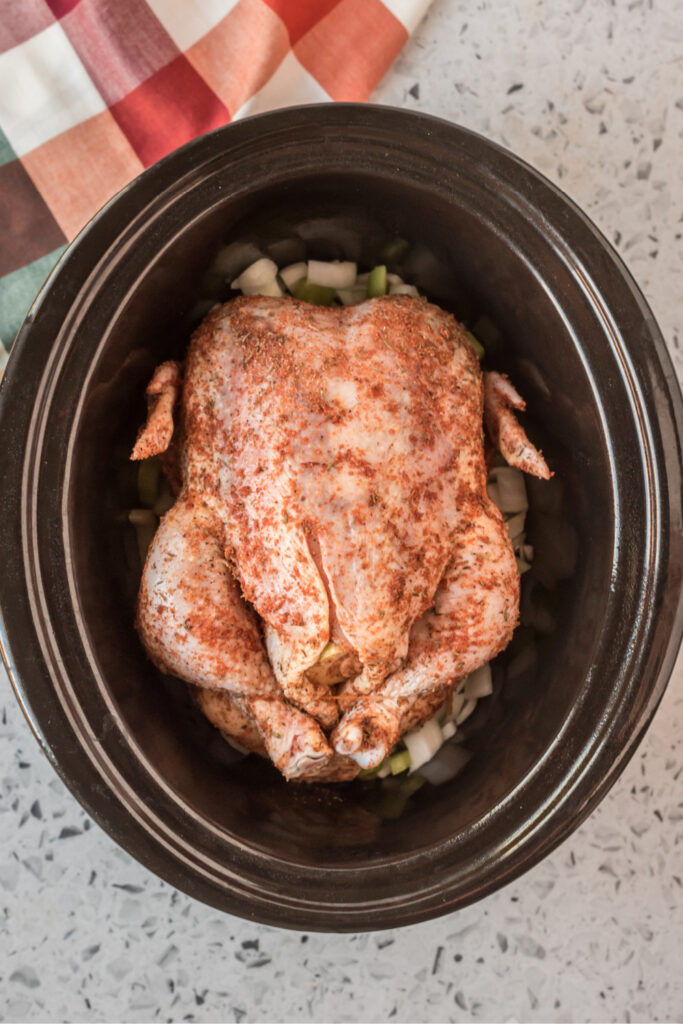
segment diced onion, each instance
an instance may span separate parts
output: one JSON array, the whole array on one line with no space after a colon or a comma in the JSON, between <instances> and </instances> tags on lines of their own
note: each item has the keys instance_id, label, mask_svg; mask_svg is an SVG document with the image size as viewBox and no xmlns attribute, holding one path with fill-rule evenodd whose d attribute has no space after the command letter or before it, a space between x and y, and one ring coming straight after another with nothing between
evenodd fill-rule
<instances>
[{"instance_id":1,"label":"diced onion","mask_svg":"<svg viewBox=\"0 0 683 1024\"><path fill-rule=\"evenodd\" d=\"M514 544L518 537L519 539L524 533L526 515L523 511L510 517L506 522L508 533L513 544Z\"/></svg>"},{"instance_id":2,"label":"diced onion","mask_svg":"<svg viewBox=\"0 0 683 1024\"><path fill-rule=\"evenodd\" d=\"M452 695L450 699L450 710L449 707L449 702L446 703L446 720L456 721L457 717L465 702L465 698L464 693L460 692Z\"/></svg>"},{"instance_id":3,"label":"diced onion","mask_svg":"<svg viewBox=\"0 0 683 1024\"><path fill-rule=\"evenodd\" d=\"M528 503L523 473L517 469L505 466L499 467L492 472L495 477L495 482L498 488L499 498L498 506L504 514L525 512L528 508Z\"/></svg>"},{"instance_id":4,"label":"diced onion","mask_svg":"<svg viewBox=\"0 0 683 1024\"><path fill-rule=\"evenodd\" d=\"M415 286L402 283L400 284L391 284L389 288L389 293L399 295L407 295L415 297L419 297L419 291Z\"/></svg>"},{"instance_id":5,"label":"diced onion","mask_svg":"<svg viewBox=\"0 0 683 1024\"><path fill-rule=\"evenodd\" d=\"M276 279L274 278L262 285L244 286L241 289L244 295L258 295L270 297L280 297L283 293L281 288Z\"/></svg>"},{"instance_id":6,"label":"diced onion","mask_svg":"<svg viewBox=\"0 0 683 1024\"><path fill-rule=\"evenodd\" d=\"M263 294L262 289L275 281L278 269L274 261L266 257L262 257L246 268L231 284L232 289L240 289L246 294Z\"/></svg>"},{"instance_id":7,"label":"diced onion","mask_svg":"<svg viewBox=\"0 0 683 1024\"><path fill-rule=\"evenodd\" d=\"M391 775L391 766L387 757L382 763L379 767L376 773L377 778L383 779Z\"/></svg>"},{"instance_id":8,"label":"diced onion","mask_svg":"<svg viewBox=\"0 0 683 1024\"><path fill-rule=\"evenodd\" d=\"M387 275L387 281L391 287L391 285L402 285L405 283L399 275L394 273L388 272Z\"/></svg>"},{"instance_id":9,"label":"diced onion","mask_svg":"<svg viewBox=\"0 0 683 1024\"><path fill-rule=\"evenodd\" d=\"M493 692L491 665L487 663L470 675L465 682L463 690L464 695L467 700L480 698L488 696Z\"/></svg>"},{"instance_id":10,"label":"diced onion","mask_svg":"<svg viewBox=\"0 0 683 1024\"><path fill-rule=\"evenodd\" d=\"M356 286L349 288L336 289L337 296L343 305L354 305L363 301L366 297L366 290L365 286Z\"/></svg>"},{"instance_id":11,"label":"diced onion","mask_svg":"<svg viewBox=\"0 0 683 1024\"><path fill-rule=\"evenodd\" d=\"M534 554L534 550L533 546L528 544L523 544L523 556L525 560L529 563L533 562Z\"/></svg>"},{"instance_id":12,"label":"diced onion","mask_svg":"<svg viewBox=\"0 0 683 1024\"><path fill-rule=\"evenodd\" d=\"M472 713L475 709L478 700L471 698L465 700L464 705L455 719L457 725L462 724Z\"/></svg>"},{"instance_id":13,"label":"diced onion","mask_svg":"<svg viewBox=\"0 0 683 1024\"><path fill-rule=\"evenodd\" d=\"M456 724L451 720L446 720L441 727L444 740L448 740L454 736L457 730Z\"/></svg>"},{"instance_id":14,"label":"diced onion","mask_svg":"<svg viewBox=\"0 0 683 1024\"><path fill-rule=\"evenodd\" d=\"M157 517L151 509L130 509L128 516L129 522L135 526L148 526L156 528L157 522Z\"/></svg>"},{"instance_id":15,"label":"diced onion","mask_svg":"<svg viewBox=\"0 0 683 1024\"><path fill-rule=\"evenodd\" d=\"M355 262L348 261L342 262L338 261L328 262L313 260L308 260L307 278L309 283L336 289L352 288L356 284L357 266Z\"/></svg>"},{"instance_id":16,"label":"diced onion","mask_svg":"<svg viewBox=\"0 0 683 1024\"><path fill-rule=\"evenodd\" d=\"M432 718L423 724L420 728L410 731L402 737L411 759L411 772L415 771L430 760L443 744L443 734L437 722Z\"/></svg>"},{"instance_id":17,"label":"diced onion","mask_svg":"<svg viewBox=\"0 0 683 1024\"><path fill-rule=\"evenodd\" d=\"M433 785L440 785L454 778L470 760L471 755L465 748L456 744L445 744L434 759L420 768L420 774Z\"/></svg>"},{"instance_id":18,"label":"diced onion","mask_svg":"<svg viewBox=\"0 0 683 1024\"><path fill-rule=\"evenodd\" d=\"M291 291L294 286L299 281L307 277L307 263L303 261L288 265L280 271L280 277L287 288Z\"/></svg>"},{"instance_id":19,"label":"diced onion","mask_svg":"<svg viewBox=\"0 0 683 1024\"><path fill-rule=\"evenodd\" d=\"M227 733L222 732L221 734L223 737L232 748L240 754L247 755L251 753L250 749L244 746Z\"/></svg>"}]
</instances>

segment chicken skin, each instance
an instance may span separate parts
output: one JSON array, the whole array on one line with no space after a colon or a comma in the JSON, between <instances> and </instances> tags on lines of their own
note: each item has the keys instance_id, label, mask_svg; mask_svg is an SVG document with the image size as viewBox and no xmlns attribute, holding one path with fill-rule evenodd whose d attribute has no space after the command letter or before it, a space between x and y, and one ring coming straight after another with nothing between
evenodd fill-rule
<instances>
[{"instance_id":1,"label":"chicken skin","mask_svg":"<svg viewBox=\"0 0 683 1024\"><path fill-rule=\"evenodd\" d=\"M148 388L149 420L137 439L133 459L168 450L170 442L179 455L182 486L175 505L163 518L148 553L140 589L137 622L142 641L155 664L201 689L199 704L218 728L253 750L263 749L288 779L343 780L382 761L402 734L428 718L460 680L496 655L509 642L518 619L519 575L505 524L487 494L482 421L510 463L547 478L548 468L513 416L524 403L504 376L488 374L486 384L463 327L450 315L421 299L393 295L342 308L314 306L291 299L251 296L236 299L211 312L192 337L182 377L177 363L161 364Z\"/></svg>"}]
</instances>

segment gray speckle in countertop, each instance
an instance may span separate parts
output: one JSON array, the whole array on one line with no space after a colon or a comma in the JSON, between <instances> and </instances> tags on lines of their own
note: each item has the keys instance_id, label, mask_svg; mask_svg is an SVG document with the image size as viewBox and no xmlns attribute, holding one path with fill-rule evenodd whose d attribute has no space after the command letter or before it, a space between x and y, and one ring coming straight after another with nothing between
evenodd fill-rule
<instances>
[{"instance_id":1,"label":"gray speckle in countertop","mask_svg":"<svg viewBox=\"0 0 683 1024\"><path fill-rule=\"evenodd\" d=\"M176 892L130 858L90 821L42 757L2 674L0 693L0 1021L473 1021L604 1021L679 1020L683 1009L683 665L681 659L649 734L607 798L571 838L520 880L478 904L449 917L402 930L359 936L287 933L225 916ZM452 118L508 147L551 178L584 208L618 249L648 298L669 345L680 377L683 373L681 283L683 276L683 4L678 0L557 0L550 4L531 0L435 0L432 10L376 93L376 100Z\"/></svg>"}]
</instances>

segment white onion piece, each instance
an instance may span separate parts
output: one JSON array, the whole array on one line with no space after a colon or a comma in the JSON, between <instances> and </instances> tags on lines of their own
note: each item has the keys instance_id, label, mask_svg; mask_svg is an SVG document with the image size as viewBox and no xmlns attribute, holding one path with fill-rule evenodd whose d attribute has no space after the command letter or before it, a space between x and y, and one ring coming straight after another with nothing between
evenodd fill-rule
<instances>
[{"instance_id":1,"label":"white onion piece","mask_svg":"<svg viewBox=\"0 0 683 1024\"><path fill-rule=\"evenodd\" d=\"M347 261L343 262L339 261L331 262L309 260L307 266L307 280L311 284L338 289L352 288L356 284L357 272L357 266L355 262Z\"/></svg>"},{"instance_id":2,"label":"white onion piece","mask_svg":"<svg viewBox=\"0 0 683 1024\"><path fill-rule=\"evenodd\" d=\"M399 275L394 273L388 272L387 275L387 281L389 285L401 285L405 283Z\"/></svg>"},{"instance_id":3,"label":"white onion piece","mask_svg":"<svg viewBox=\"0 0 683 1024\"><path fill-rule=\"evenodd\" d=\"M513 544L520 538L523 536L524 532L526 513L520 512L510 517L506 522L508 533Z\"/></svg>"},{"instance_id":4,"label":"white onion piece","mask_svg":"<svg viewBox=\"0 0 683 1024\"><path fill-rule=\"evenodd\" d=\"M243 286L241 290L244 295L258 295L272 297L279 297L283 295L283 291L275 278L261 285L249 286Z\"/></svg>"},{"instance_id":5,"label":"white onion piece","mask_svg":"<svg viewBox=\"0 0 683 1024\"><path fill-rule=\"evenodd\" d=\"M490 499L500 510L500 497L497 484L490 476L487 485L487 491Z\"/></svg>"},{"instance_id":6,"label":"white onion piece","mask_svg":"<svg viewBox=\"0 0 683 1024\"><path fill-rule=\"evenodd\" d=\"M533 562L534 554L534 550L533 546L528 544L523 544L523 556L525 560L529 563Z\"/></svg>"},{"instance_id":7,"label":"white onion piece","mask_svg":"<svg viewBox=\"0 0 683 1024\"><path fill-rule=\"evenodd\" d=\"M414 285L403 284L392 284L389 289L389 294L406 295L415 297L419 297L418 289Z\"/></svg>"},{"instance_id":8,"label":"white onion piece","mask_svg":"<svg viewBox=\"0 0 683 1024\"><path fill-rule=\"evenodd\" d=\"M450 699L450 709L448 700L444 706L446 710L445 716L447 721L450 720L455 721L460 711L464 705L466 698L462 692L458 692L453 694Z\"/></svg>"},{"instance_id":9,"label":"white onion piece","mask_svg":"<svg viewBox=\"0 0 683 1024\"><path fill-rule=\"evenodd\" d=\"M471 755L465 748L456 744L445 744L434 759L420 768L420 774L434 785L440 785L453 779L462 769L470 759Z\"/></svg>"},{"instance_id":10,"label":"white onion piece","mask_svg":"<svg viewBox=\"0 0 683 1024\"><path fill-rule=\"evenodd\" d=\"M465 700L464 705L455 719L457 725L462 724L472 713L475 709L477 703L477 699L470 698Z\"/></svg>"},{"instance_id":11,"label":"white onion piece","mask_svg":"<svg viewBox=\"0 0 683 1024\"><path fill-rule=\"evenodd\" d=\"M524 512L528 509L528 503L523 473L519 470L508 466L496 468L495 479L499 495L499 508L504 514Z\"/></svg>"},{"instance_id":12,"label":"white onion piece","mask_svg":"<svg viewBox=\"0 0 683 1024\"><path fill-rule=\"evenodd\" d=\"M306 277L307 273L307 263L302 261L287 266L280 271L280 277L287 288L291 291L298 282Z\"/></svg>"},{"instance_id":13,"label":"white onion piece","mask_svg":"<svg viewBox=\"0 0 683 1024\"><path fill-rule=\"evenodd\" d=\"M221 732L222 736L233 749L244 755L249 755L252 751L241 744L231 736L225 732Z\"/></svg>"},{"instance_id":14,"label":"white onion piece","mask_svg":"<svg viewBox=\"0 0 683 1024\"><path fill-rule=\"evenodd\" d=\"M366 287L364 286L359 287L355 286L352 288L337 289L336 293L343 305L354 305L363 301L366 297Z\"/></svg>"},{"instance_id":15,"label":"white onion piece","mask_svg":"<svg viewBox=\"0 0 683 1024\"><path fill-rule=\"evenodd\" d=\"M391 766L388 757L383 764L382 764L377 772L377 777L381 779L385 778L391 775Z\"/></svg>"},{"instance_id":16,"label":"white onion piece","mask_svg":"<svg viewBox=\"0 0 683 1024\"><path fill-rule=\"evenodd\" d=\"M465 683L463 692L466 699L476 699L489 696L493 692L492 675L490 664L487 663L470 675L467 679Z\"/></svg>"},{"instance_id":17,"label":"white onion piece","mask_svg":"<svg viewBox=\"0 0 683 1024\"><path fill-rule=\"evenodd\" d=\"M454 736L457 730L456 724L451 720L446 720L441 727L444 740L448 740Z\"/></svg>"},{"instance_id":18,"label":"white onion piece","mask_svg":"<svg viewBox=\"0 0 683 1024\"><path fill-rule=\"evenodd\" d=\"M246 268L231 284L232 289L240 289L246 294L264 294L260 291L257 291L275 280L278 270L277 265L271 260L266 257L262 257Z\"/></svg>"},{"instance_id":19,"label":"white onion piece","mask_svg":"<svg viewBox=\"0 0 683 1024\"><path fill-rule=\"evenodd\" d=\"M411 758L411 772L415 771L430 760L443 744L443 734L435 719L430 719L420 727L405 734L403 740Z\"/></svg>"},{"instance_id":20,"label":"white onion piece","mask_svg":"<svg viewBox=\"0 0 683 1024\"><path fill-rule=\"evenodd\" d=\"M357 275L356 280L356 284L360 286L361 285L366 286L370 276L370 272L364 272Z\"/></svg>"},{"instance_id":21,"label":"white onion piece","mask_svg":"<svg viewBox=\"0 0 683 1024\"><path fill-rule=\"evenodd\" d=\"M7 364L9 356L7 351L1 341L0 344L0 381L4 373L5 368Z\"/></svg>"}]
</instances>

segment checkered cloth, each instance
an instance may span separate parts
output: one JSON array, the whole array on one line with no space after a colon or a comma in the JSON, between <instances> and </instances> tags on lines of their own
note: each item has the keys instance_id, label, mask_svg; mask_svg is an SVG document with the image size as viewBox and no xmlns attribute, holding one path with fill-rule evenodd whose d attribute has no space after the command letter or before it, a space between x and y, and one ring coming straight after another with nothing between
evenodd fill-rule
<instances>
[{"instance_id":1,"label":"checkered cloth","mask_svg":"<svg viewBox=\"0 0 683 1024\"><path fill-rule=\"evenodd\" d=\"M66 245L100 206L147 166L194 137L244 115L288 105L329 100L365 101L429 6L430 0L0 0L0 339L8 348L32 299Z\"/></svg>"}]
</instances>

